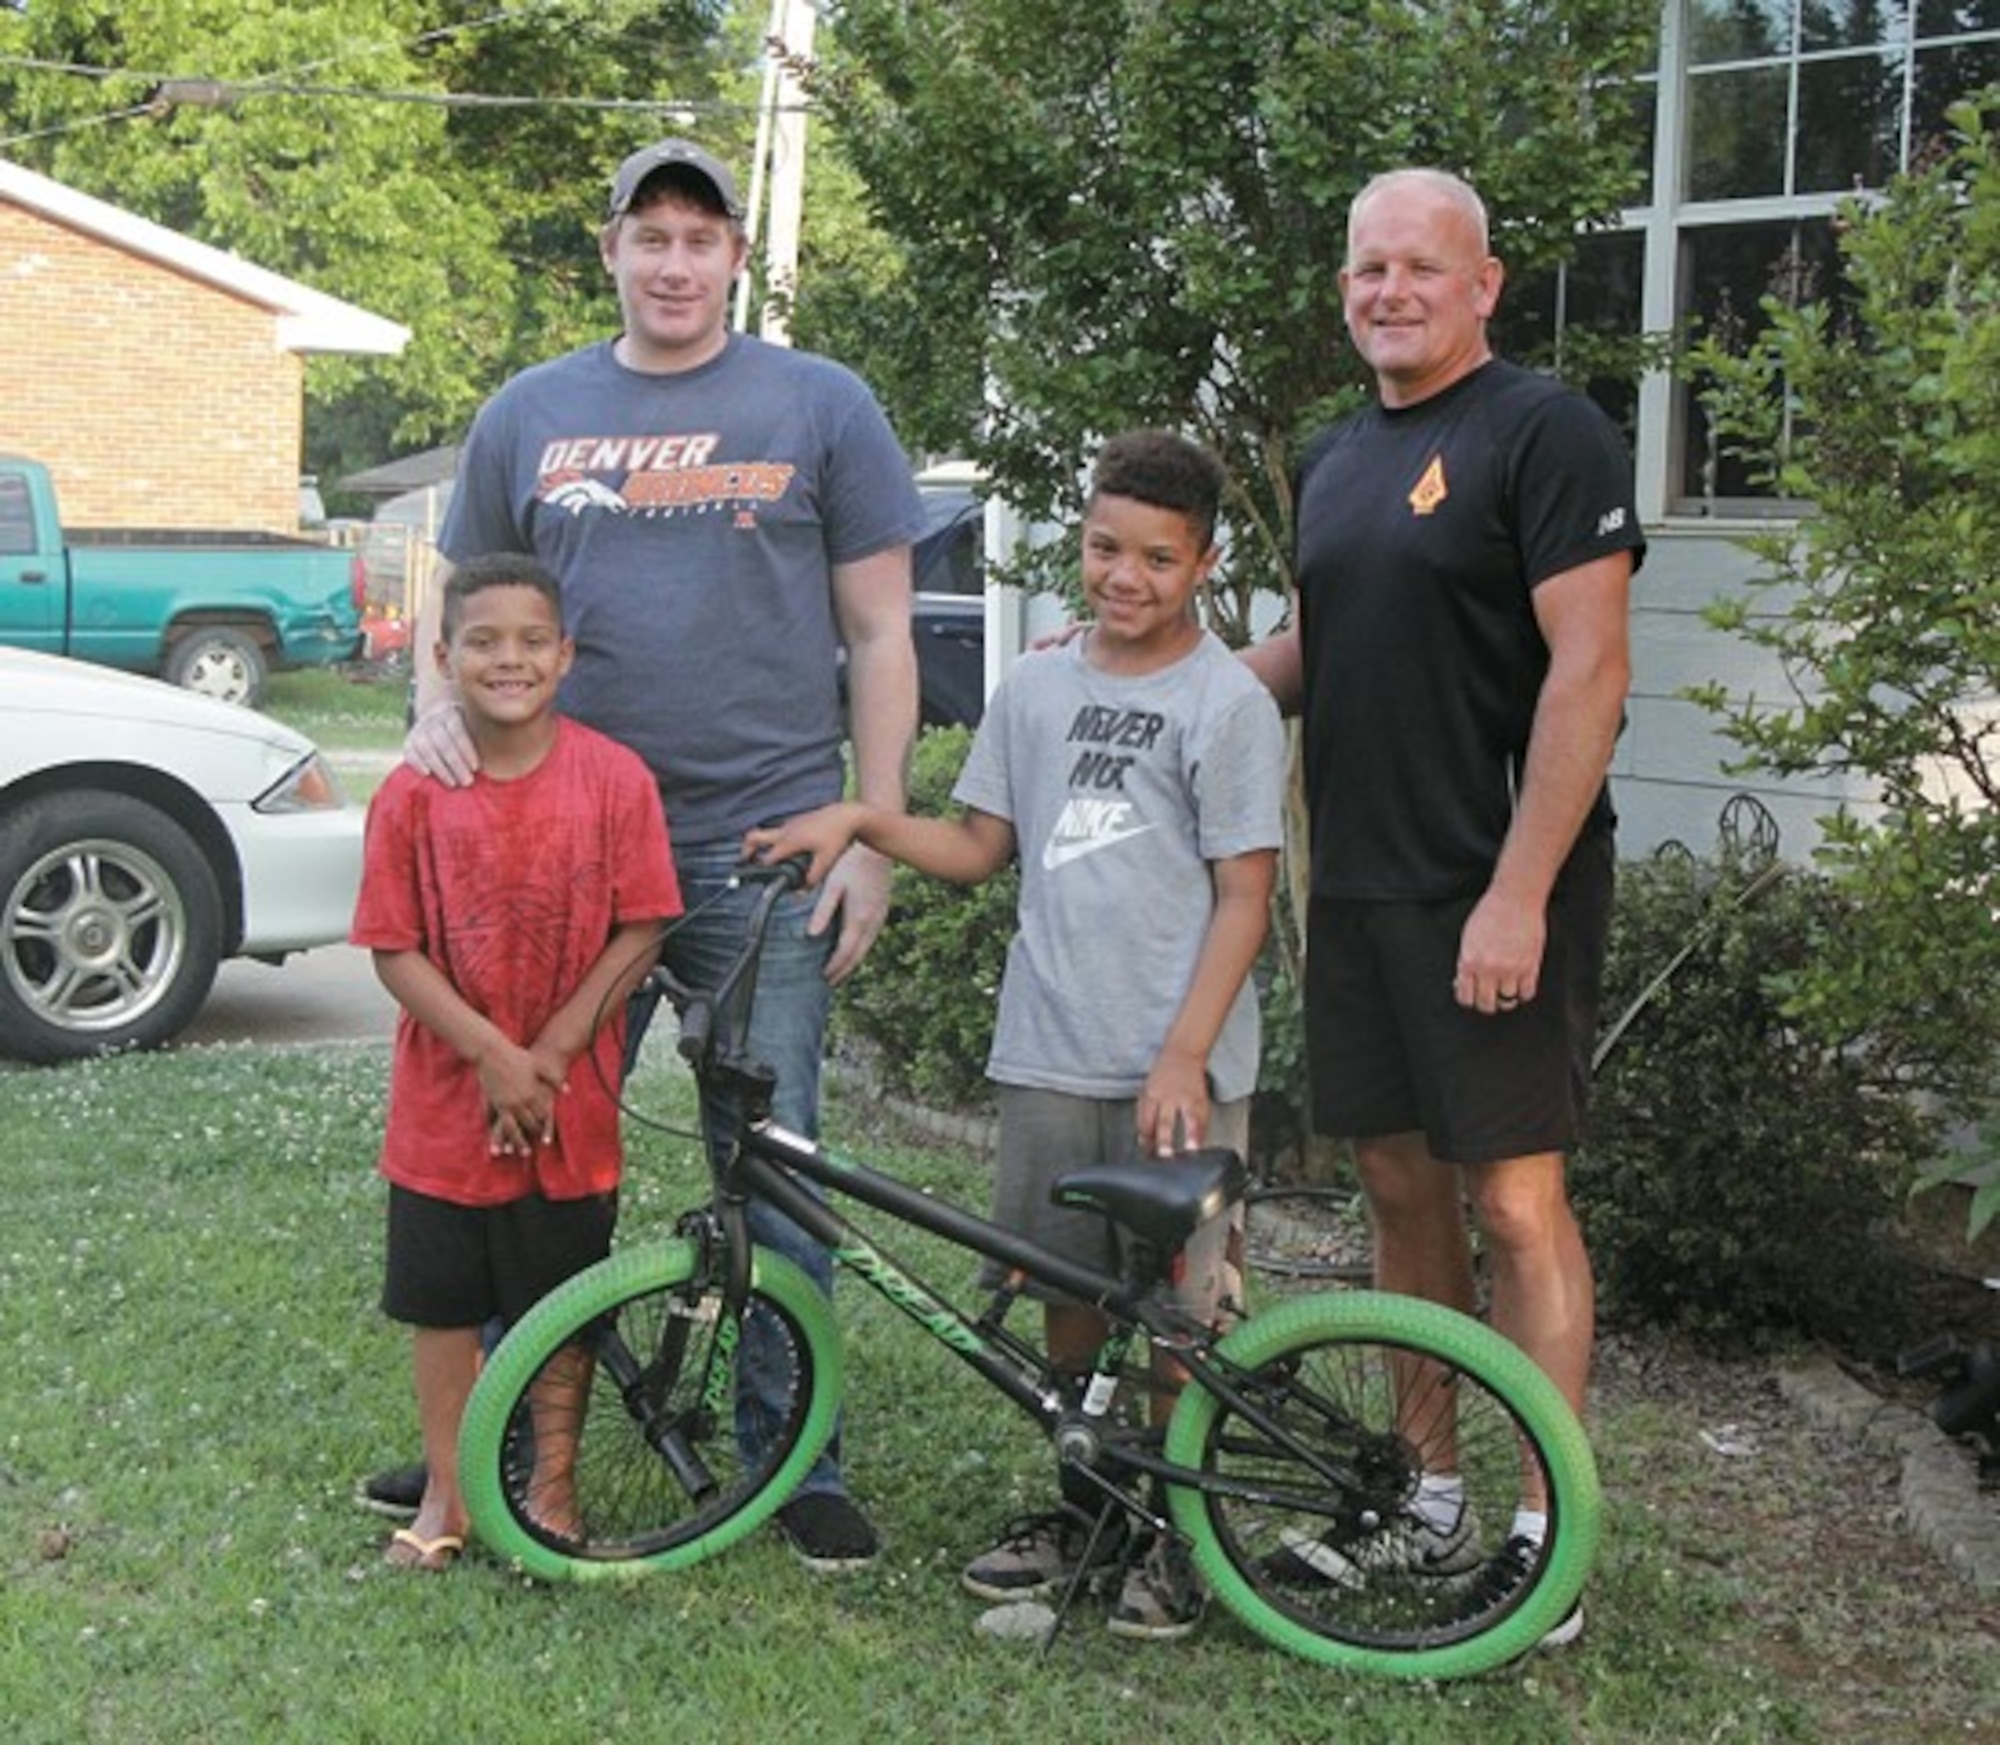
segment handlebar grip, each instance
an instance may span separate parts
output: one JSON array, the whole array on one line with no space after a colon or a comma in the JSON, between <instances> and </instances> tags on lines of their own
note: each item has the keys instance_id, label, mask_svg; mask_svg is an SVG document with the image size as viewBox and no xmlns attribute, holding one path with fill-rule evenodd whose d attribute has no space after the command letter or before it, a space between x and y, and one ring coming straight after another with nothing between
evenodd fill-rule
<instances>
[{"instance_id":1,"label":"handlebar grip","mask_svg":"<svg viewBox=\"0 0 2000 1745\"><path fill-rule=\"evenodd\" d=\"M704 994L691 998L680 1016L680 1027L677 1047L681 1058L692 1064L699 1064L708 1049L714 1012L713 1000Z\"/></svg>"},{"instance_id":2,"label":"handlebar grip","mask_svg":"<svg viewBox=\"0 0 2000 1745\"><path fill-rule=\"evenodd\" d=\"M738 866L737 875L741 879L774 882L794 891L804 887L811 863L809 855L795 854L777 862L745 861Z\"/></svg>"}]
</instances>

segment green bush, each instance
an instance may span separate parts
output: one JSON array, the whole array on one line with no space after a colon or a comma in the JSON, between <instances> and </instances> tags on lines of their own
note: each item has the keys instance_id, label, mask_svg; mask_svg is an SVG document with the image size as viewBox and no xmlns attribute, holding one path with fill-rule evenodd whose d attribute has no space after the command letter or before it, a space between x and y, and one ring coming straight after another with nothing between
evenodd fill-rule
<instances>
[{"instance_id":1,"label":"green bush","mask_svg":"<svg viewBox=\"0 0 2000 1745\"><path fill-rule=\"evenodd\" d=\"M1891 1232L1899 1199L1934 1137L1903 1087L1874 1075L1869 1048L1819 1040L1790 1015L1788 986L1850 922L1850 899L1824 878L1728 852L1712 863L1677 856L1623 867L1607 972L1605 1012L1615 1021L1651 990L1597 1072L1590 1143L1574 1161L1571 1184L1610 1314L1716 1335L1779 1327L1836 1337L1889 1330L1897 1272Z\"/></svg>"},{"instance_id":2,"label":"green bush","mask_svg":"<svg viewBox=\"0 0 2000 1745\"><path fill-rule=\"evenodd\" d=\"M861 969L843 986L836 1010L837 1035L860 1041L887 1090L946 1107L986 1106L991 1096L984 1075L1007 946L1014 933L1019 877L1013 867L978 886L959 886L899 867L895 872L891 918ZM952 813L951 791L971 743L971 731L962 727L926 730L917 740L908 787L911 812L936 817Z\"/></svg>"},{"instance_id":3,"label":"green bush","mask_svg":"<svg viewBox=\"0 0 2000 1745\"><path fill-rule=\"evenodd\" d=\"M1267 943L1256 973L1261 1019L1259 1074L1253 1103L1250 1150L1268 1177L1283 1180L1313 1179L1310 1162L1311 1138L1302 990L1274 940Z\"/></svg>"}]
</instances>

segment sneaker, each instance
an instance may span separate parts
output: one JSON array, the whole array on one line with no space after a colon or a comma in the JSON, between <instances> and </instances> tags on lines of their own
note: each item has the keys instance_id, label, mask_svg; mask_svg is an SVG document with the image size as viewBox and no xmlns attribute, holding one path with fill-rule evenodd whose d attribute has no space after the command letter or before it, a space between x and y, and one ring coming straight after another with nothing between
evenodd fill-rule
<instances>
[{"instance_id":1,"label":"sneaker","mask_svg":"<svg viewBox=\"0 0 2000 1745\"><path fill-rule=\"evenodd\" d=\"M1280 1534L1281 1546L1264 1560L1263 1573L1280 1585L1298 1588L1333 1585L1359 1589L1375 1576L1397 1576L1437 1581L1464 1576L1481 1568L1480 1526L1474 1512L1466 1507L1449 1529L1439 1530L1417 1514L1400 1517L1374 1534L1343 1538L1316 1538L1289 1528Z\"/></svg>"},{"instance_id":2,"label":"sneaker","mask_svg":"<svg viewBox=\"0 0 2000 1745\"><path fill-rule=\"evenodd\" d=\"M382 1471L365 1478L355 1487L354 1500L358 1506L391 1519L404 1520L415 1518L427 1485L428 1473L424 1463Z\"/></svg>"},{"instance_id":3,"label":"sneaker","mask_svg":"<svg viewBox=\"0 0 2000 1745\"><path fill-rule=\"evenodd\" d=\"M1510 1537L1467 1584L1459 1615L1468 1619L1502 1606L1529 1580L1540 1560L1542 1547L1535 1541L1519 1534ZM1535 1644L1539 1649L1554 1650L1569 1646L1581 1637L1584 1621L1582 1604L1578 1600Z\"/></svg>"},{"instance_id":4,"label":"sneaker","mask_svg":"<svg viewBox=\"0 0 2000 1745\"><path fill-rule=\"evenodd\" d=\"M1537 1646L1543 1650L1558 1650L1569 1646L1581 1638L1584 1626L1584 1613L1580 1600L1574 1604L1561 1620L1541 1637Z\"/></svg>"},{"instance_id":5,"label":"sneaker","mask_svg":"<svg viewBox=\"0 0 2000 1745\"><path fill-rule=\"evenodd\" d=\"M1129 1640L1177 1641L1194 1632L1205 1611L1206 1595L1185 1544L1167 1533L1156 1534L1142 1555L1128 1567L1119 1596L1109 1615L1108 1628L1112 1634Z\"/></svg>"},{"instance_id":6,"label":"sneaker","mask_svg":"<svg viewBox=\"0 0 2000 1745\"><path fill-rule=\"evenodd\" d=\"M1063 1508L1021 1518L1006 1527L994 1545L962 1570L961 1584L970 1594L983 1599L1002 1601L1037 1598L1053 1594L1066 1587L1079 1571L1094 1523L1078 1510ZM1108 1525L1098 1537L1089 1563L1092 1571L1107 1569L1119 1559L1125 1534L1121 1520Z\"/></svg>"},{"instance_id":7,"label":"sneaker","mask_svg":"<svg viewBox=\"0 0 2000 1745\"><path fill-rule=\"evenodd\" d=\"M818 1574L848 1573L867 1569L879 1557L880 1543L873 1525L850 1498L839 1492L811 1492L795 1496L777 1511L777 1529L804 1566Z\"/></svg>"}]
</instances>

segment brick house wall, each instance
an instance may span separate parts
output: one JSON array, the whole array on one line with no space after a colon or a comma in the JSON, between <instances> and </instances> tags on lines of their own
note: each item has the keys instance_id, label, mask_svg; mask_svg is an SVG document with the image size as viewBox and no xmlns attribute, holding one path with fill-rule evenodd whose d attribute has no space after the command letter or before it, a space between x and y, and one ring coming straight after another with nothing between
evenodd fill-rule
<instances>
[{"instance_id":1,"label":"brick house wall","mask_svg":"<svg viewBox=\"0 0 2000 1745\"><path fill-rule=\"evenodd\" d=\"M0 199L0 449L27 454L51 467L66 522L79 527L170 527L297 532L304 362L278 339L279 313Z\"/></svg>"}]
</instances>

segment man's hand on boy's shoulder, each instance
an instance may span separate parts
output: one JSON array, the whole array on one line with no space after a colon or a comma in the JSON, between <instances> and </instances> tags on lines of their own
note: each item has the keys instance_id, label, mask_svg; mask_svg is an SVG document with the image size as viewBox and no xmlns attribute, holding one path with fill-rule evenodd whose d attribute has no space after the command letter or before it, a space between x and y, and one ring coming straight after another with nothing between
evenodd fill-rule
<instances>
[{"instance_id":1,"label":"man's hand on boy's shoulder","mask_svg":"<svg viewBox=\"0 0 2000 1745\"><path fill-rule=\"evenodd\" d=\"M453 788L468 785L479 767L479 759L458 702L452 698L433 704L410 726L403 745L403 760L423 774Z\"/></svg>"},{"instance_id":2,"label":"man's hand on boy's shoulder","mask_svg":"<svg viewBox=\"0 0 2000 1745\"><path fill-rule=\"evenodd\" d=\"M1027 646L1029 652L1042 652L1064 646L1091 628L1091 621L1086 619L1069 620L1052 630L1046 631L1030 639Z\"/></svg>"}]
</instances>

